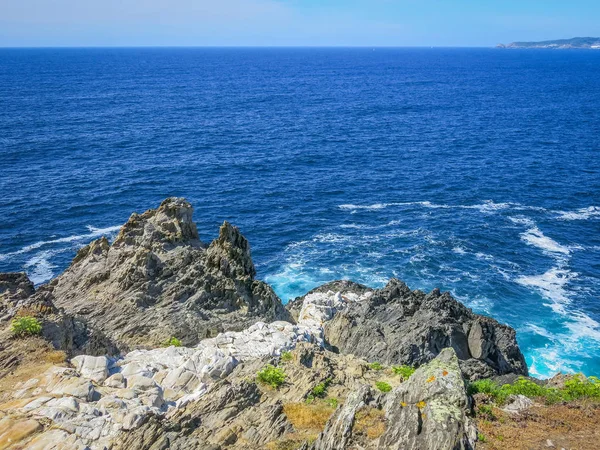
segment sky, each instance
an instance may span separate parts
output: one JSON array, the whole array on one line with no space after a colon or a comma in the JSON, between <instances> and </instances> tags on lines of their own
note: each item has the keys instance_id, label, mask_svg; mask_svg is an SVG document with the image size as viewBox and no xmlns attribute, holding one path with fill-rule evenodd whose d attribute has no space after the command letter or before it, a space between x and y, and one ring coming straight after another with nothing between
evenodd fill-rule
<instances>
[{"instance_id":1,"label":"sky","mask_svg":"<svg viewBox=\"0 0 600 450\"><path fill-rule=\"evenodd\" d=\"M488 46L515 41L531 41L586 36L600 36L600 0L330 0L0 0L0 47L109 46Z\"/></svg>"}]
</instances>

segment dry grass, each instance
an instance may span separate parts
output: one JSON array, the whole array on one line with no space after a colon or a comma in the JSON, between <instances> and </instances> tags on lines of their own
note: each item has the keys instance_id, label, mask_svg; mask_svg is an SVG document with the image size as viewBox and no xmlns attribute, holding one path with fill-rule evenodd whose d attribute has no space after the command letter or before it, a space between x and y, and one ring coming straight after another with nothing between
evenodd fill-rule
<instances>
[{"instance_id":1,"label":"dry grass","mask_svg":"<svg viewBox=\"0 0 600 450\"><path fill-rule=\"evenodd\" d=\"M515 416L498 412L498 419L493 421L478 419L478 429L486 441L478 443L478 449L491 450L519 450L542 449L547 448L547 440L551 440L555 448L561 448L583 450L595 450L599 448L600 436L600 430L597 426L600 422L600 406L578 402L571 403L536 407Z\"/></svg>"},{"instance_id":2,"label":"dry grass","mask_svg":"<svg viewBox=\"0 0 600 450\"><path fill-rule=\"evenodd\" d=\"M32 378L37 378L49 368L53 365L61 365L65 363L66 355L63 351L57 351L46 341L42 338L37 336L20 339L11 339L9 345L0 351L0 401L4 400L12 394L15 385L19 382L24 382ZM13 364L8 364L2 367L2 362L11 360L16 357Z\"/></svg>"},{"instance_id":3,"label":"dry grass","mask_svg":"<svg viewBox=\"0 0 600 450\"><path fill-rule=\"evenodd\" d=\"M355 418L355 422L353 430L354 432L366 435L370 439L375 439L381 436L386 431L386 424L383 410L371 407L365 407L356 412Z\"/></svg>"},{"instance_id":4,"label":"dry grass","mask_svg":"<svg viewBox=\"0 0 600 450\"><path fill-rule=\"evenodd\" d=\"M290 403L284 405L284 411L289 421L294 427L297 430L313 430L320 432L323 430L327 422L333 413L335 409L322 402L317 402L312 404L300 403Z\"/></svg>"},{"instance_id":5,"label":"dry grass","mask_svg":"<svg viewBox=\"0 0 600 450\"><path fill-rule=\"evenodd\" d=\"M268 450L296 450L303 445L304 442L306 442L310 445L315 441L318 436L318 433L303 432L301 433L289 433L283 438L276 441L269 442L264 446Z\"/></svg>"},{"instance_id":6,"label":"dry grass","mask_svg":"<svg viewBox=\"0 0 600 450\"><path fill-rule=\"evenodd\" d=\"M65 352L56 350L54 351L48 351L44 356L45 361L51 364L58 365L64 364L66 362L67 356Z\"/></svg>"}]
</instances>

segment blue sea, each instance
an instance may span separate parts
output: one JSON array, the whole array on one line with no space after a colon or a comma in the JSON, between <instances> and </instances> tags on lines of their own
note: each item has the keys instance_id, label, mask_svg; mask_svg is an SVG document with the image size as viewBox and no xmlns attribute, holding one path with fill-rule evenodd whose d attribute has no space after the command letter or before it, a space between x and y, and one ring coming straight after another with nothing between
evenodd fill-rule
<instances>
[{"instance_id":1,"label":"blue sea","mask_svg":"<svg viewBox=\"0 0 600 450\"><path fill-rule=\"evenodd\" d=\"M0 271L26 271L37 285L63 272L80 246L102 235L114 236L132 212L156 207L167 196L185 196L193 204L202 240L212 240L225 219L240 227L251 243L259 277L272 285L284 302L322 283L342 277L380 288L391 276L404 280L411 288L447 290L476 311L514 326L532 374L547 377L560 370L600 375L600 52L475 49L250 49L2 49L0 57Z\"/></svg>"}]
</instances>

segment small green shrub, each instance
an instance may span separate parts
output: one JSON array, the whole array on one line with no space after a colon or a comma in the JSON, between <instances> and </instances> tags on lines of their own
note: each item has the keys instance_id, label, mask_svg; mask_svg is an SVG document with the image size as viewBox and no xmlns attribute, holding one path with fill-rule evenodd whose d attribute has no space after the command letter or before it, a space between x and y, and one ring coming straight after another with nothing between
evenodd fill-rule
<instances>
[{"instance_id":1,"label":"small green shrub","mask_svg":"<svg viewBox=\"0 0 600 450\"><path fill-rule=\"evenodd\" d=\"M328 387L331 382L331 378L327 378L326 380L318 384L312 389L310 393L307 397L307 403L311 403L316 398L324 398Z\"/></svg>"},{"instance_id":2,"label":"small green shrub","mask_svg":"<svg viewBox=\"0 0 600 450\"><path fill-rule=\"evenodd\" d=\"M493 411L493 408L489 405L482 405L478 407L477 411L477 415L483 419L485 420L492 421L496 420L496 417Z\"/></svg>"},{"instance_id":3,"label":"small green shrub","mask_svg":"<svg viewBox=\"0 0 600 450\"><path fill-rule=\"evenodd\" d=\"M177 347L181 347L182 345L182 343L178 338L174 337L169 338L171 339L166 340L163 344L164 347L174 346Z\"/></svg>"},{"instance_id":4,"label":"small green shrub","mask_svg":"<svg viewBox=\"0 0 600 450\"><path fill-rule=\"evenodd\" d=\"M257 381L263 384L267 384L276 389L280 387L284 382L287 375L285 373L283 369L274 366L269 364L257 373Z\"/></svg>"},{"instance_id":5,"label":"small green shrub","mask_svg":"<svg viewBox=\"0 0 600 450\"><path fill-rule=\"evenodd\" d=\"M469 394L482 393L488 394L497 404L503 404L510 395L523 395L530 398L543 398L546 404L551 404L563 401L570 401L584 398L595 399L600 399L600 380L595 377L586 378L576 375L565 381L565 386L561 389L550 387L542 386L526 378L519 378L512 384L507 384L500 387L496 383L491 380L479 380L469 384L468 389Z\"/></svg>"},{"instance_id":6,"label":"small green shrub","mask_svg":"<svg viewBox=\"0 0 600 450\"><path fill-rule=\"evenodd\" d=\"M511 385L503 385L500 389L508 395L523 395L527 397L543 397L545 393L546 389L542 386L541 386L530 380L525 378L519 378Z\"/></svg>"},{"instance_id":7,"label":"small green shrub","mask_svg":"<svg viewBox=\"0 0 600 450\"><path fill-rule=\"evenodd\" d=\"M468 391L469 395L473 395L479 393L488 394L496 403L501 404L505 402L506 398L509 394L504 390L502 390L498 384L488 378L483 380L478 380L469 384L468 387Z\"/></svg>"},{"instance_id":8,"label":"small green shrub","mask_svg":"<svg viewBox=\"0 0 600 450\"><path fill-rule=\"evenodd\" d=\"M477 439L478 441L483 443L487 442L485 437L482 433L478 433L477 435Z\"/></svg>"},{"instance_id":9,"label":"small green shrub","mask_svg":"<svg viewBox=\"0 0 600 450\"><path fill-rule=\"evenodd\" d=\"M499 390L499 386L493 381L489 379L485 379L481 380L478 380L470 383L468 387L468 393L471 395L478 393L482 393L492 395L492 396Z\"/></svg>"},{"instance_id":10,"label":"small green shrub","mask_svg":"<svg viewBox=\"0 0 600 450\"><path fill-rule=\"evenodd\" d=\"M287 351L285 351L281 353L280 360L283 362L287 362L292 361L293 357L291 352Z\"/></svg>"},{"instance_id":11,"label":"small green shrub","mask_svg":"<svg viewBox=\"0 0 600 450\"><path fill-rule=\"evenodd\" d=\"M372 370L382 370L383 368L383 366L378 362L374 362L369 364L369 368Z\"/></svg>"},{"instance_id":12,"label":"small green shrub","mask_svg":"<svg viewBox=\"0 0 600 450\"><path fill-rule=\"evenodd\" d=\"M381 382L376 382L376 385L377 389L384 393L390 392L392 389L391 385L385 382L379 381Z\"/></svg>"},{"instance_id":13,"label":"small green shrub","mask_svg":"<svg viewBox=\"0 0 600 450\"><path fill-rule=\"evenodd\" d=\"M414 373L416 369L410 366L406 365L403 365L399 366L392 366L392 369L393 373L402 377L404 381L408 380L413 373Z\"/></svg>"},{"instance_id":14,"label":"small green shrub","mask_svg":"<svg viewBox=\"0 0 600 450\"><path fill-rule=\"evenodd\" d=\"M600 379L592 376L586 379L579 375L575 375L574 377L566 381L563 391L563 398L568 401L571 400L575 400L581 398L587 398L600 399Z\"/></svg>"},{"instance_id":15,"label":"small green shrub","mask_svg":"<svg viewBox=\"0 0 600 450\"><path fill-rule=\"evenodd\" d=\"M337 398L330 398L326 400L326 403L332 408L337 408L338 404L339 404Z\"/></svg>"},{"instance_id":16,"label":"small green shrub","mask_svg":"<svg viewBox=\"0 0 600 450\"><path fill-rule=\"evenodd\" d=\"M40 322L37 318L29 316L22 316L24 317L15 318L11 323L11 331L14 337L21 337L37 335L41 334L42 326Z\"/></svg>"},{"instance_id":17,"label":"small green shrub","mask_svg":"<svg viewBox=\"0 0 600 450\"><path fill-rule=\"evenodd\" d=\"M327 382L323 382L318 384L312 389L311 394L315 397L324 397L326 392L328 383Z\"/></svg>"}]
</instances>

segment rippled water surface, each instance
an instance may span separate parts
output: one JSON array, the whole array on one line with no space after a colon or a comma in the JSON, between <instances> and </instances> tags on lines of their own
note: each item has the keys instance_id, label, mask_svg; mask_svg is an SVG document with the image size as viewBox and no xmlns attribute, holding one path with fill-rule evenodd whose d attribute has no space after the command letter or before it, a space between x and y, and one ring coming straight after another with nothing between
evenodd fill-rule
<instances>
[{"instance_id":1,"label":"rippled water surface","mask_svg":"<svg viewBox=\"0 0 600 450\"><path fill-rule=\"evenodd\" d=\"M260 277L272 284L284 301L332 279L347 278L379 288L393 275L420 289L444 288L471 307L515 327L532 373L547 376L560 369L600 374L600 51L506 51L478 49L47 49L0 51L0 271L25 270L36 283L45 282L66 268L78 247L102 235L113 235L132 212L154 207L168 195L186 196L194 205L202 239L213 239L224 218L239 226L251 242Z\"/></svg>"}]
</instances>

